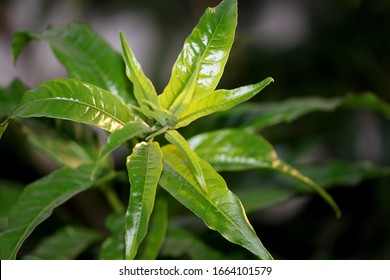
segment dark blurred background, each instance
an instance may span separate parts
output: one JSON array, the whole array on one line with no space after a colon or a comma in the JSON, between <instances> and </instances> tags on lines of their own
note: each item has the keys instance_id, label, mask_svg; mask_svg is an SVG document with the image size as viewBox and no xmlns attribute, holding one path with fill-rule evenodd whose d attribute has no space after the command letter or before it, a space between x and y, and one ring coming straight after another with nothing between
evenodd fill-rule
<instances>
[{"instance_id":1,"label":"dark blurred background","mask_svg":"<svg viewBox=\"0 0 390 280\"><path fill-rule=\"evenodd\" d=\"M390 103L390 0L240 0L239 5L239 17L236 38L220 87L231 88L259 81L271 75L276 81L267 90L255 97L254 102L282 101L288 98L308 96L337 97L349 92L371 91ZM144 70L154 83L158 91L162 91L170 75L170 69L182 47L184 39L188 36L206 7L218 4L217 0L180 0L160 1L156 0L114 1L72 0L68 1L36 0L0 1L0 86L5 87L13 78L18 77L31 88L46 80L67 75L65 71L54 58L48 46L43 43L34 42L25 50L14 68L10 57L11 36L16 30L23 29L40 32L50 24L65 24L71 21L87 22L99 34L120 51L119 30L124 33ZM336 220L325 204L318 197L310 201L296 213L288 212L295 207L273 209L254 215L251 219L267 248L278 258L295 259L390 259L390 194L388 177L361 181L353 188L335 188L330 191L343 210L343 219ZM316 113L292 123L265 130L264 134L279 151L281 156L288 159L293 151L302 147L304 141L319 141L327 150L318 151L321 160L340 158L352 161L369 161L380 166L390 166L390 134L389 121L372 112L337 112L331 113ZM275 215L281 211L285 214L278 220Z\"/></svg>"}]
</instances>

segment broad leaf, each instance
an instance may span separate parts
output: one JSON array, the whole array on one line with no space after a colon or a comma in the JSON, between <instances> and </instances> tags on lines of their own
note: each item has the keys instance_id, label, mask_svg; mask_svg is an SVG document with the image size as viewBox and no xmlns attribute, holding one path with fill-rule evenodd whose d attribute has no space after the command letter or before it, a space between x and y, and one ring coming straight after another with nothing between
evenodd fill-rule
<instances>
[{"instance_id":1,"label":"broad leaf","mask_svg":"<svg viewBox=\"0 0 390 280\"><path fill-rule=\"evenodd\" d=\"M102 177L101 173L97 176L95 180L90 180L90 176L94 166L92 165L82 165L75 169L67 167L58 170L45 177L42 178L26 187L19 199L10 212L8 228L0 234L0 259L15 259L18 251L21 245L36 227L50 216L53 210L58 206L62 204L75 195L98 184L102 180L110 179L114 175L110 173Z\"/></svg>"},{"instance_id":2,"label":"broad leaf","mask_svg":"<svg viewBox=\"0 0 390 280\"><path fill-rule=\"evenodd\" d=\"M282 173L292 177L314 190L335 210L337 216L340 216L340 211L337 205L329 194L306 176L302 175L300 172L281 160L277 155L271 144L261 137L242 130L227 129L198 135L189 140L191 146L198 154L202 158L214 166L218 170L241 170L257 168L268 168Z\"/></svg>"},{"instance_id":3,"label":"broad leaf","mask_svg":"<svg viewBox=\"0 0 390 280\"><path fill-rule=\"evenodd\" d=\"M123 56L126 64L126 73L130 81L132 82L134 95L142 111L147 117L151 118L155 118L161 123L163 123L164 115L160 110L157 94L153 85L151 81L147 78L142 70L141 66L136 59L127 42L123 34L120 32L120 36L122 47ZM153 108L148 108L150 103Z\"/></svg>"},{"instance_id":4,"label":"broad leaf","mask_svg":"<svg viewBox=\"0 0 390 280\"><path fill-rule=\"evenodd\" d=\"M116 96L111 93L96 86L71 79L57 79L43 83L37 88L26 92L21 102L10 118L20 117L24 118L31 117L47 117L64 119L89 124L111 132L121 128L129 122L134 120L131 110Z\"/></svg>"},{"instance_id":5,"label":"broad leaf","mask_svg":"<svg viewBox=\"0 0 390 280\"><path fill-rule=\"evenodd\" d=\"M274 80L272 78L268 78L256 84L244 86L236 89L230 90L219 90L210 93L194 100L186 111L178 118L176 128L185 126L197 119L215 112L229 109L240 103L241 103L251 98L268 85Z\"/></svg>"},{"instance_id":6,"label":"broad leaf","mask_svg":"<svg viewBox=\"0 0 390 280\"><path fill-rule=\"evenodd\" d=\"M193 96L199 98L203 95L213 91L216 87L222 75L234 39L234 35L237 23L237 0L224 0L216 8L208 8L191 34L185 41L183 49L180 54L173 67L171 77L167 86L159 97L159 100L162 107L169 110L174 102L187 86L191 79L196 79L196 87Z\"/></svg>"},{"instance_id":7,"label":"broad leaf","mask_svg":"<svg viewBox=\"0 0 390 280\"><path fill-rule=\"evenodd\" d=\"M157 185L159 180L162 169L162 153L159 144L156 142L151 143L141 142L135 146L132 153L127 159L127 167L131 186L128 209L127 209L125 221L125 259L134 259L140 244L144 238L147 232L150 217L153 209Z\"/></svg>"},{"instance_id":8,"label":"broad leaf","mask_svg":"<svg viewBox=\"0 0 390 280\"><path fill-rule=\"evenodd\" d=\"M75 226L67 226L58 230L52 235L44 239L35 247L33 251L29 252L28 255L24 256L23 259L44 260L71 260L75 259L86 249L100 238L100 234L94 230Z\"/></svg>"},{"instance_id":9,"label":"broad leaf","mask_svg":"<svg viewBox=\"0 0 390 280\"><path fill-rule=\"evenodd\" d=\"M227 187L225 182L221 176L206 162L202 160L200 161L208 190L207 194L200 191L198 187L198 182L192 174L192 170L187 165L183 163L186 159L179 149L172 145L163 146L163 159L164 167L160 182L160 185L185 206L201 218L210 229L219 231L230 242L238 244L247 249L260 258L265 259L273 259L264 247L250 224L240 201Z\"/></svg>"},{"instance_id":10,"label":"broad leaf","mask_svg":"<svg viewBox=\"0 0 390 280\"><path fill-rule=\"evenodd\" d=\"M24 186L20 183L16 181L12 181L0 179L0 231L2 231L7 227L8 223L8 217L10 210L15 203L22 192Z\"/></svg>"},{"instance_id":11,"label":"broad leaf","mask_svg":"<svg viewBox=\"0 0 390 280\"><path fill-rule=\"evenodd\" d=\"M46 31L41 34L37 34L29 32L19 31L14 36L12 45L14 61L15 61L23 48L32 40L40 40L48 42L57 58L66 68L70 76L75 79L85 82L93 84L120 96L126 103L133 103L133 97L131 93L131 89L124 72L125 66L121 57L111 46L94 32L85 24L71 23L66 26L51 26Z\"/></svg>"},{"instance_id":12,"label":"broad leaf","mask_svg":"<svg viewBox=\"0 0 390 280\"><path fill-rule=\"evenodd\" d=\"M182 153L186 159L186 163L188 164L196 178L200 186L200 188L203 192L207 193L207 188L202 169L200 165L200 159L198 155L193 151L185 139L175 130L170 130L166 132L165 137L169 142L177 147Z\"/></svg>"},{"instance_id":13,"label":"broad leaf","mask_svg":"<svg viewBox=\"0 0 390 280\"><path fill-rule=\"evenodd\" d=\"M168 206L167 202L163 199L157 197L155 204L153 212L150 221L148 232L143 242L142 243L137 256L137 259L148 260L152 260L156 259L162 246L165 241L166 234L168 223Z\"/></svg>"}]
</instances>

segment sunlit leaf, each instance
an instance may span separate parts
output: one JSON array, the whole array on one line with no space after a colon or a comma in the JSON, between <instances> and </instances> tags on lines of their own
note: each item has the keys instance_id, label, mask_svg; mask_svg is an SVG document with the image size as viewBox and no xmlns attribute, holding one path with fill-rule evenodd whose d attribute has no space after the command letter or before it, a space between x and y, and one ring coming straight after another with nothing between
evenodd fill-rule
<instances>
[{"instance_id":1,"label":"sunlit leaf","mask_svg":"<svg viewBox=\"0 0 390 280\"><path fill-rule=\"evenodd\" d=\"M198 182L192 174L192 170L185 164L181 163L186 160L180 150L173 145L168 145L163 147L163 157L164 167L160 182L160 185L185 206L201 218L210 229L217 230L229 241L240 245L247 249L260 258L265 259L271 259L271 256L264 247L250 224L240 201L227 187L225 182L221 176L205 161L200 161L208 190L207 194L200 191L198 187Z\"/></svg>"},{"instance_id":2,"label":"sunlit leaf","mask_svg":"<svg viewBox=\"0 0 390 280\"><path fill-rule=\"evenodd\" d=\"M125 221L125 259L134 259L138 249L147 232L149 221L154 205L156 190L162 169L162 153L159 144L156 142L149 144L145 142L141 142L135 146L132 153L127 159L127 168L129 176L129 180L131 185L128 209L127 209Z\"/></svg>"},{"instance_id":3,"label":"sunlit leaf","mask_svg":"<svg viewBox=\"0 0 390 280\"><path fill-rule=\"evenodd\" d=\"M26 92L21 102L10 118L20 117L24 118L31 117L47 117L64 119L89 124L111 132L121 128L129 122L134 120L131 110L116 96L111 93L96 86L71 79L56 79L44 83L35 89Z\"/></svg>"},{"instance_id":4,"label":"sunlit leaf","mask_svg":"<svg viewBox=\"0 0 390 280\"><path fill-rule=\"evenodd\" d=\"M91 229L73 226L67 226L58 230L52 235L44 239L27 255L23 257L23 259L42 260L70 260L75 259L86 249L94 242L96 242L100 238L100 234L94 230Z\"/></svg>"},{"instance_id":5,"label":"sunlit leaf","mask_svg":"<svg viewBox=\"0 0 390 280\"><path fill-rule=\"evenodd\" d=\"M340 216L340 211L337 205L331 196L323 189L311 180L289 165L281 160L277 155L271 144L259 135L255 135L243 130L226 129L209 133L201 134L189 139L190 145L198 154L202 158L214 166L218 170L242 170L258 168L268 168L282 173L292 177L314 190L335 210L337 216Z\"/></svg>"},{"instance_id":6,"label":"sunlit leaf","mask_svg":"<svg viewBox=\"0 0 390 280\"><path fill-rule=\"evenodd\" d=\"M214 91L222 75L234 39L234 35L237 23L237 0L225 0L214 8L208 8L192 32L190 36L186 39L182 50L172 69L172 74L168 84L164 91L159 97L159 101L163 108L169 110L174 102L186 87L190 80L196 78L196 87L193 96L199 98L205 94Z\"/></svg>"},{"instance_id":7,"label":"sunlit leaf","mask_svg":"<svg viewBox=\"0 0 390 280\"><path fill-rule=\"evenodd\" d=\"M9 218L8 228L0 234L0 259L15 259L16 255L22 244L36 227L50 216L55 208L77 194L96 185L99 181L112 178L113 174L108 172L103 178L100 172L94 181L89 179L94 166L92 165L82 165L75 169L65 167L54 172L47 176L40 179L29 185L25 188L18 201L11 210Z\"/></svg>"},{"instance_id":8,"label":"sunlit leaf","mask_svg":"<svg viewBox=\"0 0 390 280\"><path fill-rule=\"evenodd\" d=\"M215 91L203 96L202 98L194 100L186 111L178 118L176 127L180 127L185 126L197 119L215 112L226 110L231 108L240 103L245 101L249 99L255 95L274 80L271 78L267 78L261 82L253 85L249 85L241 87L236 89L230 90L219 90Z\"/></svg>"},{"instance_id":9,"label":"sunlit leaf","mask_svg":"<svg viewBox=\"0 0 390 280\"><path fill-rule=\"evenodd\" d=\"M13 56L15 61L24 47L32 40L41 40L49 43L58 60L65 66L71 78L96 85L119 96L127 103L133 103L133 98L130 85L124 72L125 66L121 56L104 40L99 36L86 24L72 23L65 26L51 26L41 34L29 32L19 31L14 35L12 44Z\"/></svg>"},{"instance_id":10,"label":"sunlit leaf","mask_svg":"<svg viewBox=\"0 0 390 280\"><path fill-rule=\"evenodd\" d=\"M207 193L207 188L202 169L200 165L200 159L198 155L193 151L183 136L182 136L175 130L170 130L166 132L165 137L170 143L175 145L182 153L186 159L186 161L190 167L196 178L200 186L201 190Z\"/></svg>"}]
</instances>

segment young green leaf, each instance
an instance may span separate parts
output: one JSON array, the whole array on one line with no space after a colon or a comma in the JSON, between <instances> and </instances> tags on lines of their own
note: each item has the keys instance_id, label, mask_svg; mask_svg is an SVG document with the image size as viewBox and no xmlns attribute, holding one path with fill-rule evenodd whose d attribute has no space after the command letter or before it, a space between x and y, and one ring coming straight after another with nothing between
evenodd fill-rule
<instances>
[{"instance_id":1,"label":"young green leaf","mask_svg":"<svg viewBox=\"0 0 390 280\"><path fill-rule=\"evenodd\" d=\"M106 90L110 91L119 96L127 103L134 103L134 98L132 94L130 85L123 70L125 66L121 57L111 46L94 32L91 29L87 24L70 23L66 26L51 26L41 34L37 34L29 32L19 31L14 35L12 47L14 60L15 61L23 48L32 40L41 40L49 43L58 60L65 66L71 78L93 84Z\"/></svg>"},{"instance_id":2,"label":"young green leaf","mask_svg":"<svg viewBox=\"0 0 390 280\"><path fill-rule=\"evenodd\" d=\"M333 208L338 218L341 214L339 208L331 196L323 189L311 180L289 165L278 158L276 152L270 143L260 136L252 134L244 130L227 129L208 133L201 134L194 137L189 140L190 145L198 154L198 155L211 164L218 170L241 170L257 168L268 168L282 173L292 177L301 182L315 191Z\"/></svg>"},{"instance_id":3,"label":"young green leaf","mask_svg":"<svg viewBox=\"0 0 390 280\"><path fill-rule=\"evenodd\" d=\"M237 24L237 0L224 0L216 8L208 8L191 34L185 41L183 48L176 61L172 69L172 74L167 86L159 97L159 100L162 107L168 110L183 91L194 76L196 76L196 87L192 95L197 98L208 93L214 91L223 73L234 38L235 31Z\"/></svg>"},{"instance_id":4,"label":"young green leaf","mask_svg":"<svg viewBox=\"0 0 390 280\"><path fill-rule=\"evenodd\" d=\"M90 176L95 165L82 165L75 169L65 167L54 172L47 176L42 178L26 187L21 195L19 199L10 212L8 228L0 234L0 259L15 259L16 255L22 244L36 227L50 216L55 208L77 194L96 185L100 181L110 178L114 175L110 172L103 177L101 171L94 180L90 180Z\"/></svg>"},{"instance_id":5,"label":"young green leaf","mask_svg":"<svg viewBox=\"0 0 390 280\"><path fill-rule=\"evenodd\" d=\"M98 161L100 160L131 139L135 137L140 136L146 133L152 132L154 130L142 122L134 121L126 125L122 128L115 131L108 136L107 142L102 149L98 157Z\"/></svg>"},{"instance_id":6,"label":"young green leaf","mask_svg":"<svg viewBox=\"0 0 390 280\"><path fill-rule=\"evenodd\" d=\"M159 122L163 124L165 118L163 113L160 109L160 107L157 94L154 87L152 83L145 75L139 63L135 57L124 36L121 32L120 36L122 47L122 51L126 66L126 73L129 79L133 84L133 92L143 114L150 118L155 119Z\"/></svg>"},{"instance_id":7,"label":"young green leaf","mask_svg":"<svg viewBox=\"0 0 390 280\"><path fill-rule=\"evenodd\" d=\"M273 78L268 78L256 84L244 86L236 89L230 90L218 90L202 96L201 98L197 98L193 100L188 108L178 119L175 128L177 128L185 126L197 119L215 112L229 109L240 103L245 101L251 98L263 89L272 82L273 82Z\"/></svg>"},{"instance_id":8,"label":"young green leaf","mask_svg":"<svg viewBox=\"0 0 390 280\"><path fill-rule=\"evenodd\" d=\"M163 152L163 171L161 176L160 185L185 206L201 218L210 229L219 231L226 239L233 243L239 244L250 251L261 259L272 259L272 257L264 247L246 217L245 212L239 199L228 189L224 180L207 162L200 160L200 162L208 189L207 195L199 190L197 181L192 175L192 171L187 165L183 163L186 159L180 150L173 145L167 145L162 148Z\"/></svg>"},{"instance_id":9,"label":"young green leaf","mask_svg":"<svg viewBox=\"0 0 390 280\"><path fill-rule=\"evenodd\" d=\"M20 104L9 118L23 117L21 118L34 117L47 117L64 119L89 124L111 132L121 128L128 123L135 119L130 109L124 104L122 100L113 94L96 86L71 79L57 79L43 83L37 88L26 92Z\"/></svg>"},{"instance_id":10,"label":"young green leaf","mask_svg":"<svg viewBox=\"0 0 390 280\"><path fill-rule=\"evenodd\" d=\"M162 153L159 144L156 142L151 143L141 142L134 147L133 152L127 159L127 167L129 176L129 180L131 185L129 203L125 220L125 259L134 259L140 244L144 238L147 232L150 217L153 209L157 185L159 180L162 169Z\"/></svg>"},{"instance_id":11,"label":"young green leaf","mask_svg":"<svg viewBox=\"0 0 390 280\"><path fill-rule=\"evenodd\" d=\"M207 186L204 177L202 169L200 165L200 159L198 155L194 152L186 141L183 136L182 136L175 130L168 130L165 134L165 138L172 144L174 145L180 150L187 160L187 161L201 188L200 188L203 192L207 193Z\"/></svg>"}]
</instances>

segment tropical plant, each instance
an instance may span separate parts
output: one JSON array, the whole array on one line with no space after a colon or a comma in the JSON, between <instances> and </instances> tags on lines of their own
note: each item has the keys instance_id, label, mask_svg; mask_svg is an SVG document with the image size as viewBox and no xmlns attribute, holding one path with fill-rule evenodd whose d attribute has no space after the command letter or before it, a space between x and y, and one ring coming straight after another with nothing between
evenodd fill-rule
<instances>
[{"instance_id":1,"label":"tropical plant","mask_svg":"<svg viewBox=\"0 0 390 280\"><path fill-rule=\"evenodd\" d=\"M270 143L256 131L260 128L296 118L312 110L330 110L339 106L353 106L360 97L348 97L326 102L309 102L308 106L290 102L283 108L267 108L269 115L263 114L238 128L227 128L198 134L186 139L179 131L198 119L214 113L227 110L251 98L271 83L273 79L267 78L258 83L229 90L216 88L221 78L233 43L237 21L237 0L224 0L216 7L207 9L188 38L172 69L170 80L162 93L158 95L152 83L146 76L122 33L120 37L122 48L122 57L85 24L70 23L66 26L51 26L41 34L21 30L13 36L13 55L15 62L23 49L30 41L37 40L49 43L56 57L66 68L70 77L51 80L25 92L24 86L18 82L3 90L2 115L5 119L0 126L0 137L4 133L11 120L26 132L32 144L63 167L26 186L8 214L8 224L0 235L0 259L15 259L22 245L35 229L61 205L81 192L95 188L100 189L112 206L113 214L107 218L107 225L112 233L102 243L100 254L101 259L152 259L157 257L164 242L167 249L171 240L190 240L192 234L174 223L168 227L168 193L202 220L208 228L218 231L228 241L240 245L260 259L272 259L271 255L263 245L250 223L240 200L228 187L219 171L238 171L264 168L276 171L301 183L308 189L316 192L340 215L339 207L324 189L280 158ZM65 257L74 257L89 244L100 239L99 235L83 228L69 226L58 231L54 236L42 242L37 250L28 255L32 258L56 258L44 251L51 246L63 246L74 249ZM124 171L116 169L111 155L122 145L132 150L126 159L128 183L124 183ZM127 204L114 188L117 184L129 186ZM366 95L375 101L383 114L389 114L389 107L370 93ZM233 114L254 114L251 106L229 111ZM284 191L283 199L290 197L299 190ZM63 245L65 239L73 240L78 246ZM46 118L66 120L55 124ZM207 256L218 258L222 254L215 252ZM26 118L45 117L40 121ZM107 131L107 137L101 136L103 131Z\"/></svg>"}]
</instances>

